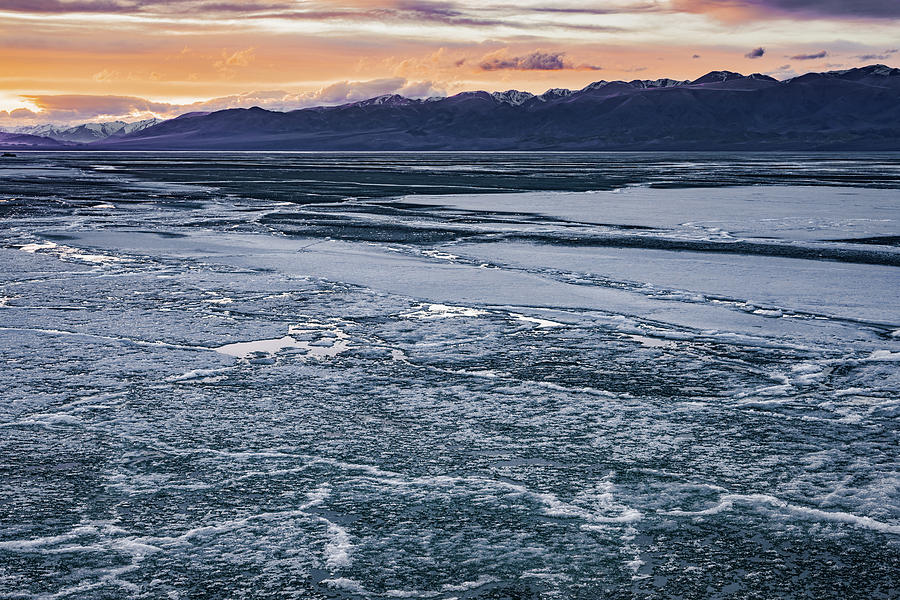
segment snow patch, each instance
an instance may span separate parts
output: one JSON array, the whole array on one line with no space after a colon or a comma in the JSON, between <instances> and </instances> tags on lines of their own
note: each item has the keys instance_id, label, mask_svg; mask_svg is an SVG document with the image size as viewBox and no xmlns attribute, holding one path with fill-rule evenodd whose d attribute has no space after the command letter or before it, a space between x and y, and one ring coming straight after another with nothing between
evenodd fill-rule
<instances>
[{"instance_id":1,"label":"snow patch","mask_svg":"<svg viewBox=\"0 0 900 600\"><path fill-rule=\"evenodd\" d=\"M878 350L873 352L867 357L866 361L900 361L900 352L892 352L888 350Z\"/></svg>"},{"instance_id":2,"label":"snow patch","mask_svg":"<svg viewBox=\"0 0 900 600\"><path fill-rule=\"evenodd\" d=\"M834 512L794 505L771 495L763 494L728 494L721 496L718 503L706 509L695 511L674 510L661 513L673 516L700 516L713 515L730 510L737 504L745 504L757 509L775 509L785 513L808 519L836 522L892 534L900 534L900 525L882 522L871 518L838 511Z\"/></svg>"},{"instance_id":3,"label":"snow patch","mask_svg":"<svg viewBox=\"0 0 900 600\"><path fill-rule=\"evenodd\" d=\"M487 311L469 307L440 304L424 304L417 306L418 310L401 315L407 318L430 319L464 317L475 317L490 314Z\"/></svg>"},{"instance_id":4,"label":"snow patch","mask_svg":"<svg viewBox=\"0 0 900 600\"><path fill-rule=\"evenodd\" d=\"M319 359L334 357L348 350L351 344L349 340L350 336L335 326L311 321L301 325L290 325L288 331L288 335L278 338L257 340L228 344L213 348L217 352L242 359L246 359L261 355L272 355L287 350L303 350L307 357ZM307 340L299 339L306 336Z\"/></svg>"},{"instance_id":5,"label":"snow patch","mask_svg":"<svg viewBox=\"0 0 900 600\"><path fill-rule=\"evenodd\" d=\"M537 324L537 328L544 328L561 327L565 324L550 320L527 316L519 313L509 313L510 316L517 320Z\"/></svg>"},{"instance_id":6,"label":"snow patch","mask_svg":"<svg viewBox=\"0 0 900 600\"><path fill-rule=\"evenodd\" d=\"M422 252L423 255L433 258L442 260L446 260L450 261L455 260L459 258L458 256L450 253L443 252L436 250L427 250Z\"/></svg>"},{"instance_id":7,"label":"snow patch","mask_svg":"<svg viewBox=\"0 0 900 600\"><path fill-rule=\"evenodd\" d=\"M19 247L19 250L30 253L38 253L38 252L51 254L63 260L72 259L98 264L118 262L123 262L122 258L113 256L85 253L75 248L63 245L59 245L53 242L44 242L27 244Z\"/></svg>"}]
</instances>

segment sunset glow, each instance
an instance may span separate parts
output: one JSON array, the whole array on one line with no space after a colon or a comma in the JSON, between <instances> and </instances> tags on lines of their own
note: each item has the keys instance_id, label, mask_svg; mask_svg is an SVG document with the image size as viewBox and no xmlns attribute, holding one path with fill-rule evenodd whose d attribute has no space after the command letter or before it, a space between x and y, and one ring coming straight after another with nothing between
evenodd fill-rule
<instances>
[{"instance_id":1,"label":"sunset glow","mask_svg":"<svg viewBox=\"0 0 900 600\"><path fill-rule=\"evenodd\" d=\"M715 69L766 73L781 79L810 71L849 68L871 63L900 64L900 4L892 0L852 2L801 0L611 0L603 2L572 1L551 5L539 2L395 0L389 2L264 0L247 2L190 0L0 0L0 123L14 124L170 117L189 111L256 105L276 110L351 101L392 92L418 98L476 89L503 90L512 88L539 93L553 87L579 88L597 79L693 78Z\"/></svg>"}]
</instances>

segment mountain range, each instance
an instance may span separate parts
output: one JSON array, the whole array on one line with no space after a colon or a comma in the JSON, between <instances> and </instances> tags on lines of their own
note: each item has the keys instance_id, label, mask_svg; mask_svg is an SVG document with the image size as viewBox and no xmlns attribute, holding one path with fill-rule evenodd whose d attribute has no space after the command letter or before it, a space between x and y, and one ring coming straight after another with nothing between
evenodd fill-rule
<instances>
[{"instance_id":1,"label":"mountain range","mask_svg":"<svg viewBox=\"0 0 900 600\"><path fill-rule=\"evenodd\" d=\"M728 71L714 71L690 82L670 79L594 82L580 90L552 89L539 95L513 90L502 92L464 92L450 97L413 99L391 94L340 106L307 108L288 112L277 112L254 108L190 114L70 147L74 149L121 150L828 150L900 150L900 69L877 64L854 69L808 74L782 81L760 74L745 75ZM16 141L0 136L0 146L41 148L80 140L44 137L48 142Z\"/></svg>"},{"instance_id":2,"label":"mountain range","mask_svg":"<svg viewBox=\"0 0 900 600\"><path fill-rule=\"evenodd\" d=\"M103 140L112 136L123 136L137 132L162 122L162 120L154 118L134 122L116 121L96 123L88 123L72 126L63 126L52 124L46 124L18 127L7 132L44 137L63 142L88 143Z\"/></svg>"}]
</instances>

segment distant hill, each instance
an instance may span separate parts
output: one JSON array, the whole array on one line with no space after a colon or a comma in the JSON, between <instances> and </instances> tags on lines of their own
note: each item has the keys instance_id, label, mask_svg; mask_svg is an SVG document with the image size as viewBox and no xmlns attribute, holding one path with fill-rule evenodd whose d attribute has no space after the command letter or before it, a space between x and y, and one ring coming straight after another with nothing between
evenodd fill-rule
<instances>
[{"instance_id":1,"label":"distant hill","mask_svg":"<svg viewBox=\"0 0 900 600\"><path fill-rule=\"evenodd\" d=\"M33 149L70 149L71 145L46 137L28 134L14 133L9 133L0 131L0 148L7 150L16 149L24 150Z\"/></svg>"},{"instance_id":2,"label":"distant hill","mask_svg":"<svg viewBox=\"0 0 900 600\"><path fill-rule=\"evenodd\" d=\"M670 79L595 82L578 91L554 89L540 95L512 90L505 92L466 92L445 98L413 99L391 95L334 107L315 107L285 113L253 108L184 115L137 131L88 144L87 149L160 150L860 150L900 150L900 69L873 65L849 70L808 74L781 82L762 74L745 75L727 71L714 71L690 82Z\"/></svg>"}]
</instances>

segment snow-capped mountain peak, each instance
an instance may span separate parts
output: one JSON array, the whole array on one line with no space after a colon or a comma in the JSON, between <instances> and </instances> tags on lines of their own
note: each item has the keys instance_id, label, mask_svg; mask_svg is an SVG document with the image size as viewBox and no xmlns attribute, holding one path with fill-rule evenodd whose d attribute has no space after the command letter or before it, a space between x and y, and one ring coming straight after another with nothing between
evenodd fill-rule
<instances>
[{"instance_id":1,"label":"snow-capped mountain peak","mask_svg":"<svg viewBox=\"0 0 900 600\"><path fill-rule=\"evenodd\" d=\"M129 123L121 121L87 123L71 126L47 124L19 127L15 128L13 132L18 133L48 137L55 140L72 142L87 143L105 139L112 136L119 136L137 132L162 122L160 119L153 118Z\"/></svg>"},{"instance_id":2,"label":"snow-capped mountain peak","mask_svg":"<svg viewBox=\"0 0 900 600\"><path fill-rule=\"evenodd\" d=\"M520 105L529 100L535 97L534 94L527 92L515 90L508 90L503 92L494 92L490 95L497 101L515 106Z\"/></svg>"}]
</instances>

